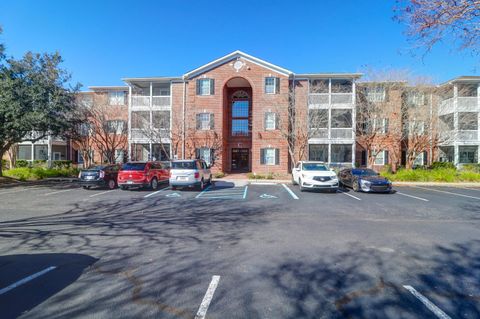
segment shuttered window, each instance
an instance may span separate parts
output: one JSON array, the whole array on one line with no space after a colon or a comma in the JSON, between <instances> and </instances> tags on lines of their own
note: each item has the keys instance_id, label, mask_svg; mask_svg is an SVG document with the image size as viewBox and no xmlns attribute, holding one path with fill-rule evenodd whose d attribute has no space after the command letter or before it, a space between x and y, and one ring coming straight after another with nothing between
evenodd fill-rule
<instances>
[{"instance_id":1,"label":"shuttered window","mask_svg":"<svg viewBox=\"0 0 480 319\"><path fill-rule=\"evenodd\" d=\"M276 130L278 127L278 117L276 113L272 112L267 112L265 113L264 122L264 126L265 130Z\"/></svg>"},{"instance_id":2,"label":"shuttered window","mask_svg":"<svg viewBox=\"0 0 480 319\"><path fill-rule=\"evenodd\" d=\"M277 77L266 77L265 80L265 93L268 94L277 94L279 93L280 83L280 79Z\"/></svg>"},{"instance_id":3,"label":"shuttered window","mask_svg":"<svg viewBox=\"0 0 480 319\"><path fill-rule=\"evenodd\" d=\"M214 95L214 79L211 79L206 78L202 79L198 79L196 83L196 89L197 95Z\"/></svg>"},{"instance_id":4,"label":"shuttered window","mask_svg":"<svg viewBox=\"0 0 480 319\"><path fill-rule=\"evenodd\" d=\"M262 148L260 151L260 164L263 165L279 165L279 149L273 148Z\"/></svg>"},{"instance_id":5,"label":"shuttered window","mask_svg":"<svg viewBox=\"0 0 480 319\"><path fill-rule=\"evenodd\" d=\"M196 115L196 129L199 130L210 130L214 129L214 114L212 113L200 113Z\"/></svg>"}]
</instances>

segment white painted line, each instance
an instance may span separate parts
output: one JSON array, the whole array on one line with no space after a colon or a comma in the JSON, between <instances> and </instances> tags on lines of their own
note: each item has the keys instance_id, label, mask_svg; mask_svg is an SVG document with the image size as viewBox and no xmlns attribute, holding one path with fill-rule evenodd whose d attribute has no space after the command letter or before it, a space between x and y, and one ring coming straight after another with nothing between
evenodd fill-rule
<instances>
[{"instance_id":1,"label":"white painted line","mask_svg":"<svg viewBox=\"0 0 480 319\"><path fill-rule=\"evenodd\" d=\"M213 297L213 295L218 285L220 278L220 276L213 276L209 286L206 293L205 294L200 306L194 319L204 319L206 316L207 311Z\"/></svg>"},{"instance_id":2,"label":"white painted line","mask_svg":"<svg viewBox=\"0 0 480 319\"><path fill-rule=\"evenodd\" d=\"M1 191L0 195L7 194L15 193L19 192L23 192L23 191L39 189L46 188L44 187L38 186L40 187L32 187L28 188L18 189L2 192Z\"/></svg>"},{"instance_id":3,"label":"white painted line","mask_svg":"<svg viewBox=\"0 0 480 319\"><path fill-rule=\"evenodd\" d=\"M248 186L245 186L244 192L243 195L243 199L245 199L247 194Z\"/></svg>"},{"instance_id":4,"label":"white painted line","mask_svg":"<svg viewBox=\"0 0 480 319\"><path fill-rule=\"evenodd\" d=\"M44 196L47 196L56 194L66 192L72 191L74 189L69 189L65 190L62 190L49 193L44 194Z\"/></svg>"},{"instance_id":5,"label":"white painted line","mask_svg":"<svg viewBox=\"0 0 480 319\"><path fill-rule=\"evenodd\" d=\"M293 199L298 200L299 198L289 187L282 183L282 185L292 197Z\"/></svg>"},{"instance_id":6,"label":"white painted line","mask_svg":"<svg viewBox=\"0 0 480 319\"><path fill-rule=\"evenodd\" d=\"M403 287L409 291L413 295L418 299L431 311L439 318L444 319L451 319L451 317L449 316L434 304L424 296L413 288L412 286L408 285L403 285Z\"/></svg>"},{"instance_id":7,"label":"white painted line","mask_svg":"<svg viewBox=\"0 0 480 319\"><path fill-rule=\"evenodd\" d=\"M216 192L218 191L213 192L209 192L203 195L202 197L215 196L219 195L220 196L225 195L229 195L233 196L237 195L239 196L243 196L244 192L244 190L240 191L242 192Z\"/></svg>"},{"instance_id":8,"label":"white painted line","mask_svg":"<svg viewBox=\"0 0 480 319\"><path fill-rule=\"evenodd\" d=\"M144 198L147 198L159 193L169 189L171 188L167 187L165 188L164 188L160 190L156 191L152 193L150 193L144 196Z\"/></svg>"},{"instance_id":9,"label":"white painted line","mask_svg":"<svg viewBox=\"0 0 480 319\"><path fill-rule=\"evenodd\" d=\"M469 198L476 199L480 200L480 197L473 196L456 193L447 191L440 190L428 188L417 186L413 186L413 187L422 189L432 191L449 194L458 196L463 197Z\"/></svg>"},{"instance_id":10,"label":"white painted line","mask_svg":"<svg viewBox=\"0 0 480 319\"><path fill-rule=\"evenodd\" d=\"M55 269L57 267L55 266L51 266L41 271L29 276L22 279L4 288L0 289L0 295L6 293L11 290L28 282L36 278L45 274L50 271Z\"/></svg>"},{"instance_id":11,"label":"white painted line","mask_svg":"<svg viewBox=\"0 0 480 319\"><path fill-rule=\"evenodd\" d=\"M403 193L397 191L396 194L397 194L408 197L420 200L427 202L429 202L429 200L427 199L415 196Z\"/></svg>"},{"instance_id":12,"label":"white painted line","mask_svg":"<svg viewBox=\"0 0 480 319\"><path fill-rule=\"evenodd\" d=\"M202 196L202 194L203 194L208 191L211 187L211 185L210 185L206 188L195 197L196 198L198 198Z\"/></svg>"},{"instance_id":13,"label":"white painted line","mask_svg":"<svg viewBox=\"0 0 480 319\"><path fill-rule=\"evenodd\" d=\"M107 191L106 191L94 194L89 196L89 197L93 197L102 195L113 191L114 190L109 190Z\"/></svg>"},{"instance_id":14,"label":"white painted line","mask_svg":"<svg viewBox=\"0 0 480 319\"><path fill-rule=\"evenodd\" d=\"M271 182L250 182L250 185L277 185L277 183Z\"/></svg>"},{"instance_id":15,"label":"white painted line","mask_svg":"<svg viewBox=\"0 0 480 319\"><path fill-rule=\"evenodd\" d=\"M355 199L359 201L361 201L361 199L355 196L343 191L340 191L341 193Z\"/></svg>"}]
</instances>

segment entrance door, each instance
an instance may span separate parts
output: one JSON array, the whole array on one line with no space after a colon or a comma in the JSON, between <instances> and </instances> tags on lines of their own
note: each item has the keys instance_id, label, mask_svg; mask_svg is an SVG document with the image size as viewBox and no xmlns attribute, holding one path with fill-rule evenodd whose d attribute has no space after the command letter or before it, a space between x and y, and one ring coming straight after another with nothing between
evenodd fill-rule
<instances>
[{"instance_id":1,"label":"entrance door","mask_svg":"<svg viewBox=\"0 0 480 319\"><path fill-rule=\"evenodd\" d=\"M231 165L232 171L249 171L249 149L247 148L233 148L232 151L232 160Z\"/></svg>"}]
</instances>

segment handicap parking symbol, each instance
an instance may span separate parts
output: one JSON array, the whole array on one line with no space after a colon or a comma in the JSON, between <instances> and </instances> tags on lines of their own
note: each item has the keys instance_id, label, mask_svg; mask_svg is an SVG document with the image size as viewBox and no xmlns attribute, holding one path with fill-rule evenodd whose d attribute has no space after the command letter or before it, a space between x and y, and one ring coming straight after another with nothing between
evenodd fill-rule
<instances>
[{"instance_id":1,"label":"handicap parking symbol","mask_svg":"<svg viewBox=\"0 0 480 319\"><path fill-rule=\"evenodd\" d=\"M173 193L171 194L167 194L166 197L181 197L181 195L177 193Z\"/></svg>"},{"instance_id":2,"label":"handicap parking symbol","mask_svg":"<svg viewBox=\"0 0 480 319\"><path fill-rule=\"evenodd\" d=\"M279 198L273 195L265 194L263 194L259 196L260 198L264 199L268 199Z\"/></svg>"}]
</instances>

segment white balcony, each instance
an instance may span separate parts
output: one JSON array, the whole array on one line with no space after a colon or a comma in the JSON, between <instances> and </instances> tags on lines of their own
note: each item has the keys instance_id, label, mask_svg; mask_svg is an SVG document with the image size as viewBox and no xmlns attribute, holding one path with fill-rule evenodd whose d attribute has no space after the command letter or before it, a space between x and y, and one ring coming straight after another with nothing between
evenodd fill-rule
<instances>
[{"instance_id":1,"label":"white balcony","mask_svg":"<svg viewBox=\"0 0 480 319\"><path fill-rule=\"evenodd\" d=\"M461 112L474 112L478 111L479 101L477 97L458 97L457 100L457 110Z\"/></svg>"},{"instance_id":2,"label":"white balcony","mask_svg":"<svg viewBox=\"0 0 480 319\"><path fill-rule=\"evenodd\" d=\"M171 96L140 96L136 95L138 96L132 96L132 109L137 109L135 110L144 109L142 110L150 109L151 106L153 110L154 109L169 109L170 107Z\"/></svg>"},{"instance_id":3,"label":"white balcony","mask_svg":"<svg viewBox=\"0 0 480 319\"><path fill-rule=\"evenodd\" d=\"M458 136L457 140L460 141L477 141L478 139L478 131L476 130L460 130L462 131L458 131Z\"/></svg>"},{"instance_id":4,"label":"white balcony","mask_svg":"<svg viewBox=\"0 0 480 319\"><path fill-rule=\"evenodd\" d=\"M330 93L332 94L324 93L311 93L308 98L308 102L310 106L317 105L322 105L327 106L331 104L332 106L339 105L343 108L347 105L349 107L353 107L353 93Z\"/></svg>"}]
</instances>

